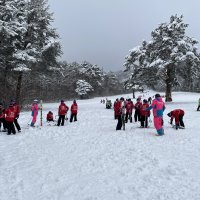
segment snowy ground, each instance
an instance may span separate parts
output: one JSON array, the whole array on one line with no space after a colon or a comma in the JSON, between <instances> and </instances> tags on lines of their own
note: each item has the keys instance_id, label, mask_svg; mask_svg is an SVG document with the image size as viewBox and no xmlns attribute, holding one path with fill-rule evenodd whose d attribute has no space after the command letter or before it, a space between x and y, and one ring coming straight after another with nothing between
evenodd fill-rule
<instances>
[{"instance_id":1,"label":"snowy ground","mask_svg":"<svg viewBox=\"0 0 200 200\"><path fill-rule=\"evenodd\" d=\"M196 111L198 98L200 94L179 92L173 94L174 102L166 104L166 109L164 118L165 124L165 136L161 137L154 136L156 131L151 123L150 128L146 129L139 129L139 124L135 123L127 123L125 131L115 131L116 123L114 119L113 110L105 109L105 105L100 103L100 98L78 101L79 109L78 118L78 122L69 124L68 121L64 127L49 126L45 123L42 128L27 128L27 124L30 119L30 113L25 112L21 114L19 121L22 127L22 133L15 135L8 136L4 133L0 133L0 200L196 200L200 199L200 112ZM186 129L175 131L168 123L169 119L166 114L174 108L181 108L185 110L186 114L184 118ZM58 104L44 104L44 115L50 110L57 114ZM108 98L114 100L117 96ZM72 102L67 102L68 107ZM146 96L150 96L149 92Z\"/></svg>"}]
</instances>

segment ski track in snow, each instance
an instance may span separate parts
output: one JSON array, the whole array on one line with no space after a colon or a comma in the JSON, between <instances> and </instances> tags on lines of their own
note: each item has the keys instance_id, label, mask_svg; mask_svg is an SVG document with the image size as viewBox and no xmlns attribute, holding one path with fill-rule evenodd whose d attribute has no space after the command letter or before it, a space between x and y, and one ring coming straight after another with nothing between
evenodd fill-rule
<instances>
[{"instance_id":1,"label":"ski track in snow","mask_svg":"<svg viewBox=\"0 0 200 200\"><path fill-rule=\"evenodd\" d=\"M101 104L99 98L78 101L79 109L78 118L78 122L74 123L70 123L67 121L64 127L50 126L45 122L43 128L28 128L27 124L30 120L30 112L25 112L21 113L19 121L22 127L22 133L15 135L8 136L4 133L0 133L0 200L117 200L196 200L200 199L200 144L199 124L200 112L196 112L197 100L200 94L175 92L173 95L175 102L166 104L166 110L164 116L165 137L155 137L155 130L152 123L148 129L139 129L139 124L135 123L131 123L126 124L126 131L115 131L117 122L114 118L114 114L112 109L105 109L105 104ZM174 108L183 108L186 113L184 120L187 129L175 131L168 123L169 118L166 114ZM59 104L44 104L44 117L49 110L53 111L54 115L57 113L57 108ZM114 96L109 98L113 100L121 96ZM71 106L71 102L67 102L67 106ZM148 97L149 93L145 95Z\"/></svg>"}]
</instances>

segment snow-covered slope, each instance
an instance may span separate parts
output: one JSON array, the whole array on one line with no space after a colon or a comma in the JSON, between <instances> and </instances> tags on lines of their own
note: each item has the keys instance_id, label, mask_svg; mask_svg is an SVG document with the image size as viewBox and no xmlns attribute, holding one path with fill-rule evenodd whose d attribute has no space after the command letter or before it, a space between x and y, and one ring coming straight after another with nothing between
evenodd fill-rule
<instances>
[{"instance_id":1,"label":"snow-covered slope","mask_svg":"<svg viewBox=\"0 0 200 200\"><path fill-rule=\"evenodd\" d=\"M0 133L0 200L130 200L196 200L200 199L200 125L200 112L196 111L199 94L178 92L173 94L174 103L166 103L166 109L164 117L165 125L165 135L162 137L154 137L156 132L151 123L149 129L139 129L139 124L135 123L127 123L125 131L115 131L117 122L114 118L113 110L105 109L105 104L100 103L100 98L78 101L79 109L78 118L78 122L72 123L67 122L64 127L50 126L45 123L42 128L28 128L27 124L30 120L30 112L21 113L19 121L22 127L22 133L8 136L4 133ZM169 119L166 114L174 108L181 108L185 110L186 114L184 118L186 129L175 131L168 123ZM44 117L50 109L56 115L58 104L44 104ZM152 93L146 93L144 98L148 97ZM108 97L113 100L120 96ZM72 102L66 102L69 107ZM127 97L132 95L124 95Z\"/></svg>"}]
</instances>

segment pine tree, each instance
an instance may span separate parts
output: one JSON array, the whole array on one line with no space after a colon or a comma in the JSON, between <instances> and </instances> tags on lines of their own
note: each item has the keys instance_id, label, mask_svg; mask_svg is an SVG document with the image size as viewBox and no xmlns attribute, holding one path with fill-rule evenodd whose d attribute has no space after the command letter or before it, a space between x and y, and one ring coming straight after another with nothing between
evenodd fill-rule
<instances>
[{"instance_id":1,"label":"pine tree","mask_svg":"<svg viewBox=\"0 0 200 200\"><path fill-rule=\"evenodd\" d=\"M190 62L192 65L192 67L198 67L199 60L196 46L197 40L189 37L185 35L185 31L188 26L188 24L183 23L183 16L178 17L176 14L175 16L171 16L169 23L163 23L156 28L152 33L152 41L137 48L132 50L129 56L126 57L126 62L125 64L126 70L130 70L132 66L136 70L138 70L137 75L141 73L142 78L145 74L149 74L151 78L153 73L156 79L158 78L164 82L166 86L166 101L171 101L172 99L171 94L173 86L177 84L177 77L182 75L178 71L180 64ZM137 82L139 80L136 78ZM199 68L196 69L199 71Z\"/></svg>"}]
</instances>

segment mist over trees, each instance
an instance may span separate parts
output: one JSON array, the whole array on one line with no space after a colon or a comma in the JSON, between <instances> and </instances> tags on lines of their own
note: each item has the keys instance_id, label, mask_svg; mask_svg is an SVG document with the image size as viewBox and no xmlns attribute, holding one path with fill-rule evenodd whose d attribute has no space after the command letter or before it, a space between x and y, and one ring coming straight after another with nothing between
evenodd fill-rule
<instances>
[{"instance_id":1,"label":"mist over trees","mask_svg":"<svg viewBox=\"0 0 200 200\"><path fill-rule=\"evenodd\" d=\"M145 86L155 89L165 90L166 101L172 101L172 89L176 89L186 91L200 91L200 55L197 51L197 47L198 41L194 38L188 37L185 32L188 25L183 22L183 16L178 17L177 15L170 17L170 22L160 24L151 34L152 41L146 42L148 41L143 41L141 46L136 47L130 51L129 55L125 57L126 61L124 66L126 71L130 72L130 78L126 82L126 87Z\"/></svg>"}]
</instances>

